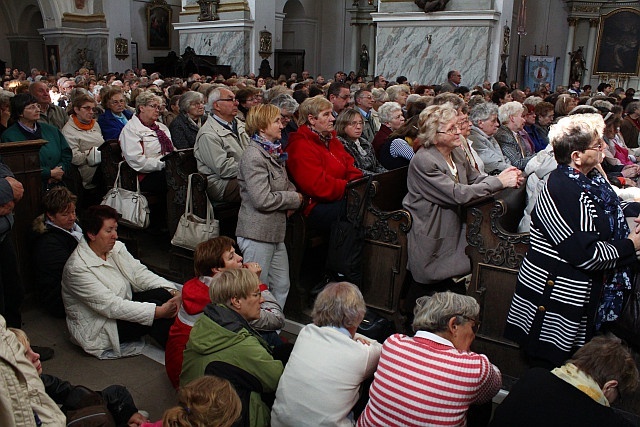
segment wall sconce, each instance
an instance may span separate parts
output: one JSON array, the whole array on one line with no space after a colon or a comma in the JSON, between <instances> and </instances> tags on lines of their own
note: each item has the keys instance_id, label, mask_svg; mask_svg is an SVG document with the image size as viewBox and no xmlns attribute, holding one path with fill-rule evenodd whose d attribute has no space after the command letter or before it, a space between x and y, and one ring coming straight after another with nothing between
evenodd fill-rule
<instances>
[{"instance_id":1,"label":"wall sconce","mask_svg":"<svg viewBox=\"0 0 640 427\"><path fill-rule=\"evenodd\" d=\"M120 33L120 37L115 38L115 55L117 59L122 60L128 58L129 54L129 46L127 38L123 38Z\"/></svg>"},{"instance_id":2,"label":"wall sconce","mask_svg":"<svg viewBox=\"0 0 640 427\"><path fill-rule=\"evenodd\" d=\"M197 2L200 7L200 13L197 21L210 21L219 20L219 16L217 13L217 9L219 5L220 1L218 0L198 0Z\"/></svg>"}]
</instances>

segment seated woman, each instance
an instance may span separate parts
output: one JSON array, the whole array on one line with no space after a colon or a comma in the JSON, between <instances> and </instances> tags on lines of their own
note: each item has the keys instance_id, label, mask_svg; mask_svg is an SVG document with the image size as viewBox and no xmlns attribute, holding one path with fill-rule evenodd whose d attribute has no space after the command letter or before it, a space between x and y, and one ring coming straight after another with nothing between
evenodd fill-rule
<instances>
[{"instance_id":1,"label":"seated woman","mask_svg":"<svg viewBox=\"0 0 640 427\"><path fill-rule=\"evenodd\" d=\"M33 229L36 235L33 244L33 265L36 279L34 285L38 299L44 309L53 316L60 318L65 318L65 310L61 293L61 282L64 266L82 238L82 230L76 222L76 207L77 197L70 192L66 187L54 187L44 195L42 202L45 213L37 217L33 223Z\"/></svg>"},{"instance_id":2,"label":"seated woman","mask_svg":"<svg viewBox=\"0 0 640 427\"><path fill-rule=\"evenodd\" d=\"M578 101L577 97L574 97L569 94L560 94L557 98L554 109L554 114L556 122L560 118L568 115L570 111L578 105Z\"/></svg>"},{"instance_id":3,"label":"seated woman","mask_svg":"<svg viewBox=\"0 0 640 427\"><path fill-rule=\"evenodd\" d=\"M105 112L98 117L98 122L103 136L105 140L114 140L118 139L122 130L134 114L127 109L126 101L122 89L117 86L105 86L101 92L101 104Z\"/></svg>"},{"instance_id":4,"label":"seated woman","mask_svg":"<svg viewBox=\"0 0 640 427\"><path fill-rule=\"evenodd\" d=\"M85 93L79 92L72 100L71 107L72 109L71 118L62 129L62 133L66 138L72 152L72 163L78 167L82 180L82 188L86 190L91 190L99 186L100 173L96 173L101 160L101 152L97 149L105 142L100 127L94 117L94 110L96 106L95 100L89 95ZM94 197L93 203L87 203L86 205L96 204L100 201Z\"/></svg>"},{"instance_id":5,"label":"seated woman","mask_svg":"<svg viewBox=\"0 0 640 427\"><path fill-rule=\"evenodd\" d=\"M549 144L548 134L551 126L554 120L554 105L548 102L543 101L536 104L535 106L536 122L534 126L538 134L543 139L543 143Z\"/></svg>"},{"instance_id":6,"label":"seated woman","mask_svg":"<svg viewBox=\"0 0 640 427\"><path fill-rule=\"evenodd\" d=\"M193 91L186 91L180 98L178 102L180 114L172 121L169 127L174 145L178 149L193 148L198 131L207 120L204 107L204 97L201 93Z\"/></svg>"},{"instance_id":7,"label":"seated woman","mask_svg":"<svg viewBox=\"0 0 640 427\"><path fill-rule=\"evenodd\" d=\"M420 116L418 137L420 146L409 167L407 183L408 192L403 201L403 205L413 216L413 225L408 235L408 269L414 277L406 299L411 306L417 297L437 291L454 289L463 291L454 279L470 273L471 265L465 251L467 244L465 230L459 216L459 206L507 187L518 187L523 181L520 171L513 167L507 168L497 176L488 176L480 173L467 161L463 152L457 149L461 144L457 113L450 103L428 107Z\"/></svg>"},{"instance_id":8,"label":"seated woman","mask_svg":"<svg viewBox=\"0 0 640 427\"><path fill-rule=\"evenodd\" d=\"M65 185L63 181L71 166L72 153L64 136L58 129L51 125L39 122L40 114L40 107L37 99L27 93L22 93L11 98L11 113L14 124L2 133L0 142L17 142L29 140L43 139L47 141L40 149L39 154L42 182L44 190L60 185Z\"/></svg>"},{"instance_id":9,"label":"seated woman","mask_svg":"<svg viewBox=\"0 0 640 427\"><path fill-rule=\"evenodd\" d=\"M120 135L119 140L123 156L128 165L139 173L138 177L141 191L159 196L159 202L151 206L151 227L155 229L166 229L166 179L164 169L165 163L161 158L165 155L175 150L169 130L165 125L157 121L160 113L160 109L163 102L162 98L149 91L145 91L136 96L136 113L125 126Z\"/></svg>"},{"instance_id":10,"label":"seated woman","mask_svg":"<svg viewBox=\"0 0 640 427\"><path fill-rule=\"evenodd\" d=\"M263 299L261 295L259 278L247 269L229 269L216 276L209 290L211 303L205 307L204 314L195 323L185 350L180 384L185 385L197 378L204 376L208 365L213 362L224 363L244 372L259 383L260 392L253 389L250 393L249 412L250 426L269 426L270 410L259 393L271 393L275 391L283 371L283 363L273 358L270 347L247 322L260 319L260 305Z\"/></svg>"},{"instance_id":11,"label":"seated woman","mask_svg":"<svg viewBox=\"0 0 640 427\"><path fill-rule=\"evenodd\" d=\"M612 336L598 336L583 346L562 366L551 371L541 368L534 368L525 373L512 388L508 395L496 409L489 427L504 427L509 426L530 427L546 426L551 427L619 426L623 427L632 426L629 422L609 406L622 396L631 394L638 387L639 374L631 352L623 345L619 339ZM572 408L571 412L565 409Z\"/></svg>"},{"instance_id":12,"label":"seated woman","mask_svg":"<svg viewBox=\"0 0 640 427\"><path fill-rule=\"evenodd\" d=\"M236 117L239 120L245 122L246 120L246 116L250 108L254 106L259 105L261 102L256 95L258 94L258 89L249 86L241 89L236 92L236 98L238 102L238 113Z\"/></svg>"},{"instance_id":13,"label":"seated woman","mask_svg":"<svg viewBox=\"0 0 640 427\"><path fill-rule=\"evenodd\" d=\"M346 151L354 158L355 166L359 169L366 175L370 175L385 172L386 170L379 162L376 157L372 145L366 139L362 138L362 133L364 121L359 111L349 108L340 113L336 119L335 126L338 138L343 145ZM402 117L401 111L397 113Z\"/></svg>"},{"instance_id":14,"label":"seated woman","mask_svg":"<svg viewBox=\"0 0 640 427\"><path fill-rule=\"evenodd\" d=\"M279 383L271 415L271 426L351 426L355 423L352 410L358 401L360 385L375 372L381 352L381 345L375 341L371 341L355 332L364 317L366 306L360 290L354 285L346 282L328 284L316 298L312 314L313 322L302 329L297 337L294 348Z\"/></svg>"},{"instance_id":15,"label":"seated woman","mask_svg":"<svg viewBox=\"0 0 640 427\"><path fill-rule=\"evenodd\" d=\"M244 255L262 266L261 280L268 285L281 307L285 305L290 286L288 256L284 242L286 231L287 217L293 214L303 204L304 196L297 192L295 187L288 177L285 167L287 156L283 151L279 140L283 126L279 108L272 104L253 106L246 114L246 129L251 139L240 160L238 170L238 181L240 188L241 203L236 231L239 246Z\"/></svg>"},{"instance_id":16,"label":"seated woman","mask_svg":"<svg viewBox=\"0 0 640 427\"><path fill-rule=\"evenodd\" d=\"M479 313L480 307L473 297L446 292L435 294L431 297L422 297L417 302L413 324L415 335L411 337L400 334L391 335L384 343L377 371L370 389L370 399L358 423L358 427L402 425L430 425L467 426L467 418L488 421L491 410L491 401L500 389L502 382L501 372L484 355L471 352L470 347L480 326Z\"/></svg>"},{"instance_id":17,"label":"seated woman","mask_svg":"<svg viewBox=\"0 0 640 427\"><path fill-rule=\"evenodd\" d=\"M84 237L65 265L62 278L62 295L67 317L67 324L72 340L90 354L102 359L135 355L140 353L143 347L139 341L144 335L150 335L161 347L165 347L170 327L181 303L180 293L174 284L151 272L130 254L122 242L117 241L118 213L111 207L99 205L88 208L83 219Z\"/></svg>"},{"instance_id":18,"label":"seated woman","mask_svg":"<svg viewBox=\"0 0 640 427\"><path fill-rule=\"evenodd\" d=\"M45 389L46 394L61 407L67 417L67 423L73 425L80 423L81 418L75 417L69 412L80 410L89 406L101 405L95 401L96 397L100 397L109 411L110 417L105 417L97 411L103 408L98 407L96 412L89 415L94 415L101 420L113 422L118 426L129 425L139 425L147 421L146 417L139 412L129 391L126 387L119 385L111 385L99 392L93 392L95 396L87 396L89 390L81 386L74 386L58 377L42 373L43 371L39 354L32 349L29 338L23 330L19 329L9 328L15 335L17 339L24 347L26 356L35 368ZM78 396L92 397L83 402ZM89 414L77 414L81 417Z\"/></svg>"},{"instance_id":19,"label":"seated woman","mask_svg":"<svg viewBox=\"0 0 640 427\"><path fill-rule=\"evenodd\" d=\"M525 123L525 119L524 115L527 110L522 104L516 101L512 101L502 105L498 109L498 118L501 124L494 135L495 140L497 141L505 157L510 161L511 165L516 167L523 171L527 163L535 154L519 133L523 128Z\"/></svg>"},{"instance_id":20,"label":"seated woman","mask_svg":"<svg viewBox=\"0 0 640 427\"><path fill-rule=\"evenodd\" d=\"M375 152L376 157L379 158L380 149L392 132L397 130L404 124L405 120L401 105L395 102L386 102L380 106L378 110L378 114L381 125L371 144Z\"/></svg>"},{"instance_id":21,"label":"seated woman","mask_svg":"<svg viewBox=\"0 0 640 427\"><path fill-rule=\"evenodd\" d=\"M630 232L619 199L607 181L596 168L602 162L605 145L602 139L604 124L602 117L596 114L578 114L563 118L552 128L549 136L553 143L553 152L558 165L539 194L531 216L531 246L521 266L505 329L505 337L519 343L521 347L536 365L547 367L558 367L579 348L589 341L606 322L615 321L622 309L624 296L631 288L632 273L631 266L636 263L636 252L640 247L640 234L634 230Z\"/></svg>"},{"instance_id":22,"label":"seated woman","mask_svg":"<svg viewBox=\"0 0 640 427\"><path fill-rule=\"evenodd\" d=\"M176 389L179 385L179 378L182 367L184 349L195 321L201 316L206 305L210 303L209 290L217 274L228 269L236 269L245 268L255 273L259 278L261 270L260 265L254 262L243 264L243 258L235 252L234 246L235 242L231 238L224 236L220 236L201 243L196 246L194 253L194 268L198 276L186 282L182 289L182 305L174 322L169 331L169 336L165 352L165 367L170 380ZM283 328L285 324L285 318L281 308L265 284L261 284L260 289L264 300L261 305L260 318L250 323L271 345L275 345L279 339L275 331Z\"/></svg>"},{"instance_id":23,"label":"seated woman","mask_svg":"<svg viewBox=\"0 0 640 427\"><path fill-rule=\"evenodd\" d=\"M344 198L346 186L349 181L360 178L364 175L354 164L354 160L346 151L336 136L333 125L334 121L331 102L321 96L306 99L299 108L299 129L289 137L287 169L299 190L309 198L303 212L307 216L312 226L327 233L331 229L331 224L343 215L346 208Z\"/></svg>"}]
</instances>

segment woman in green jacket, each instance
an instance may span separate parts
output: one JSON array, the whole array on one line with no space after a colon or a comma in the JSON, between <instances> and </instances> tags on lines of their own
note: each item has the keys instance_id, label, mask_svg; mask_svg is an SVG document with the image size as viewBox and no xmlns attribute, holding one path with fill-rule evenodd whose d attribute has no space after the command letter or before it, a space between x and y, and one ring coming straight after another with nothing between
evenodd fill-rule
<instances>
[{"instance_id":1,"label":"woman in green jacket","mask_svg":"<svg viewBox=\"0 0 640 427\"><path fill-rule=\"evenodd\" d=\"M6 129L2 134L1 142L18 142L30 140L43 139L47 141L40 149L39 156L44 189L59 185L64 185L63 181L70 171L72 155L69 145L59 129L45 123L38 122L40 115L40 108L36 98L27 93L17 95L11 98L11 114L14 124Z\"/></svg>"},{"instance_id":2,"label":"woman in green jacket","mask_svg":"<svg viewBox=\"0 0 640 427\"><path fill-rule=\"evenodd\" d=\"M239 383L252 385L238 391L241 396L246 392L249 397L242 404L248 406L249 425L253 427L268 426L270 421L270 408L262 401L261 393L274 393L283 370L282 362L273 358L271 348L248 323L260 318L260 305L263 300L260 290L260 282L257 275L246 269L231 269L219 273L210 287L211 304L206 306L203 314L195 323L186 346L179 384L184 385L205 374L216 374L216 367L225 366L226 373L233 371L236 377L230 379L237 389ZM243 415L248 411L243 408Z\"/></svg>"}]
</instances>

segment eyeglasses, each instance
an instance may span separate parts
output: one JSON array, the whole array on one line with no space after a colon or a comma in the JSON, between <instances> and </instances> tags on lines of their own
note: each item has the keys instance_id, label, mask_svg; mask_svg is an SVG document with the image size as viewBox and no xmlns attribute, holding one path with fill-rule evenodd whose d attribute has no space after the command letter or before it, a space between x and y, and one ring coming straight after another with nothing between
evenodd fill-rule
<instances>
[{"instance_id":1,"label":"eyeglasses","mask_svg":"<svg viewBox=\"0 0 640 427\"><path fill-rule=\"evenodd\" d=\"M442 134L455 135L460 133L460 129L458 125L456 125L446 131L438 131L435 133Z\"/></svg>"},{"instance_id":2,"label":"eyeglasses","mask_svg":"<svg viewBox=\"0 0 640 427\"><path fill-rule=\"evenodd\" d=\"M204 105L204 103L202 102L193 102L189 105L195 107L200 107Z\"/></svg>"},{"instance_id":3,"label":"eyeglasses","mask_svg":"<svg viewBox=\"0 0 640 427\"><path fill-rule=\"evenodd\" d=\"M475 335L478 331L481 325L481 322L477 319L461 314L456 314L456 316L459 316L470 322L474 323L471 328Z\"/></svg>"},{"instance_id":4,"label":"eyeglasses","mask_svg":"<svg viewBox=\"0 0 640 427\"><path fill-rule=\"evenodd\" d=\"M370 95L366 96L360 96L359 99L372 99L374 98Z\"/></svg>"},{"instance_id":5,"label":"eyeglasses","mask_svg":"<svg viewBox=\"0 0 640 427\"><path fill-rule=\"evenodd\" d=\"M90 111L94 110L94 107L90 106L82 106L84 107L80 107L80 109L88 111Z\"/></svg>"},{"instance_id":6,"label":"eyeglasses","mask_svg":"<svg viewBox=\"0 0 640 427\"><path fill-rule=\"evenodd\" d=\"M606 143L601 139L597 144L597 145L586 148L584 151L591 150L600 151L604 151L606 147Z\"/></svg>"},{"instance_id":7,"label":"eyeglasses","mask_svg":"<svg viewBox=\"0 0 640 427\"><path fill-rule=\"evenodd\" d=\"M352 121L347 124L350 126L356 127L360 127L364 126L364 125L363 121Z\"/></svg>"},{"instance_id":8,"label":"eyeglasses","mask_svg":"<svg viewBox=\"0 0 640 427\"><path fill-rule=\"evenodd\" d=\"M292 120L292 116L290 116L282 115L280 121L285 124L291 121Z\"/></svg>"},{"instance_id":9,"label":"eyeglasses","mask_svg":"<svg viewBox=\"0 0 640 427\"><path fill-rule=\"evenodd\" d=\"M350 95L341 95L343 96L338 96L338 98L345 100L349 99L350 97Z\"/></svg>"},{"instance_id":10,"label":"eyeglasses","mask_svg":"<svg viewBox=\"0 0 640 427\"><path fill-rule=\"evenodd\" d=\"M233 103L238 102L236 98L222 98L217 101L217 102L226 101L231 102Z\"/></svg>"},{"instance_id":11,"label":"eyeglasses","mask_svg":"<svg viewBox=\"0 0 640 427\"><path fill-rule=\"evenodd\" d=\"M162 106L157 104L150 104L146 105L148 107L155 108L153 109L160 110Z\"/></svg>"}]
</instances>

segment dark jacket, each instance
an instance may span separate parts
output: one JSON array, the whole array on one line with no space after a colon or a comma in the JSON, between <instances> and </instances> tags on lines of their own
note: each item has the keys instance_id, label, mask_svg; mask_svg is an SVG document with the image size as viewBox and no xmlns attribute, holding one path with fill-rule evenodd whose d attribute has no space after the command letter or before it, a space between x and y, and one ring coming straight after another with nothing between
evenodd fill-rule
<instances>
[{"instance_id":1,"label":"dark jacket","mask_svg":"<svg viewBox=\"0 0 640 427\"><path fill-rule=\"evenodd\" d=\"M187 114L181 113L173 120L169 126L172 142L176 149L185 149L194 147L197 134L200 128L193 121L189 120ZM201 125L206 122L208 115L204 114L201 119Z\"/></svg>"},{"instance_id":2,"label":"dark jacket","mask_svg":"<svg viewBox=\"0 0 640 427\"><path fill-rule=\"evenodd\" d=\"M98 117L98 123L102 132L105 141L112 140L117 140L119 137L124 125L111 111L107 109L103 114ZM129 121L133 115L131 112L125 109L123 113Z\"/></svg>"},{"instance_id":3,"label":"dark jacket","mask_svg":"<svg viewBox=\"0 0 640 427\"><path fill-rule=\"evenodd\" d=\"M389 138L380 148L379 152L378 157L380 163L385 169L389 170L398 169L409 165L411 161L403 157L393 157L390 152L391 143L394 142Z\"/></svg>"},{"instance_id":4,"label":"dark jacket","mask_svg":"<svg viewBox=\"0 0 640 427\"><path fill-rule=\"evenodd\" d=\"M33 245L33 257L34 263L33 268L36 275L35 285L37 298L41 303L43 308L52 315L59 318L65 318L65 311L61 293L61 282L63 269L69 257L77 247L78 242L70 233L45 223L42 215L34 221L34 233L36 234Z\"/></svg>"}]
</instances>

